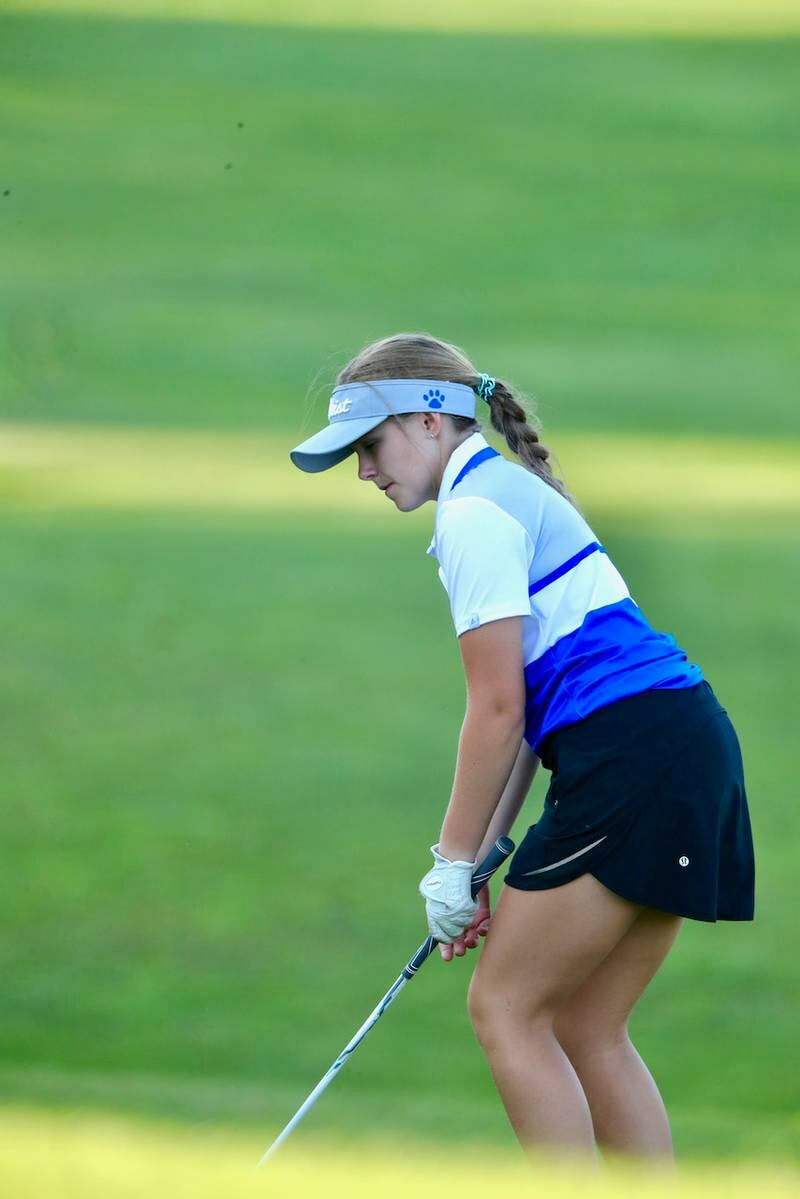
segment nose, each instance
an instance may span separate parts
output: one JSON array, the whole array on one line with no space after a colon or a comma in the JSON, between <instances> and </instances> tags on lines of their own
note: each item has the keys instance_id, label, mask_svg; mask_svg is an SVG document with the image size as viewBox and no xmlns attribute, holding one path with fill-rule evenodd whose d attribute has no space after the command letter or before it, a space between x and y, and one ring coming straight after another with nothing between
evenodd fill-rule
<instances>
[{"instance_id":1,"label":"nose","mask_svg":"<svg viewBox=\"0 0 800 1199\"><path fill-rule=\"evenodd\" d=\"M368 481L376 477L377 471L366 455L358 451L358 462L359 460L358 475L359 479L363 481Z\"/></svg>"}]
</instances>

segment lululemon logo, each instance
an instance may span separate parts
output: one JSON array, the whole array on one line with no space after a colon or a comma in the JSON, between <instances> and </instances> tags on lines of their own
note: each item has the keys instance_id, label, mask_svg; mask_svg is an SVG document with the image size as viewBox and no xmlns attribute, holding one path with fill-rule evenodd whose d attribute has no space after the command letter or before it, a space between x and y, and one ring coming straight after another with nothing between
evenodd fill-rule
<instances>
[{"instance_id":1,"label":"lululemon logo","mask_svg":"<svg viewBox=\"0 0 800 1199\"><path fill-rule=\"evenodd\" d=\"M352 405L352 400L348 398L339 400L332 399L330 403L328 415L329 419L333 417L341 415L349 411Z\"/></svg>"},{"instance_id":2,"label":"lululemon logo","mask_svg":"<svg viewBox=\"0 0 800 1199\"><path fill-rule=\"evenodd\" d=\"M681 867L687 867L689 864L689 858L683 854L678 860Z\"/></svg>"}]
</instances>

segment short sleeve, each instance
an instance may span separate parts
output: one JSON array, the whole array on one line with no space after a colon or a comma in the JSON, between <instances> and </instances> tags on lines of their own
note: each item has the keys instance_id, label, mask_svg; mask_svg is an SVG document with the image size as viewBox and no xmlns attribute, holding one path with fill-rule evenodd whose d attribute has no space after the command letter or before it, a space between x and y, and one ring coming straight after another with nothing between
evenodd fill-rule
<instances>
[{"instance_id":1,"label":"short sleeve","mask_svg":"<svg viewBox=\"0 0 800 1199\"><path fill-rule=\"evenodd\" d=\"M457 636L469 630L502 618L530 615L529 573L534 551L530 536L519 522L494 503L481 497L464 497L446 502L442 507L437 523L436 542L441 578L449 598Z\"/></svg>"}]
</instances>

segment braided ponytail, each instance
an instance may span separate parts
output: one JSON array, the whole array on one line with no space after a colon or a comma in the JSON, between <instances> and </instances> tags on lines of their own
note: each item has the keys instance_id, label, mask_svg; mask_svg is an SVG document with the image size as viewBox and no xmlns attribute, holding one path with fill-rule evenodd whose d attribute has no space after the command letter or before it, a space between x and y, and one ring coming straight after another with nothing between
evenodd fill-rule
<instances>
[{"instance_id":1,"label":"braided ponytail","mask_svg":"<svg viewBox=\"0 0 800 1199\"><path fill-rule=\"evenodd\" d=\"M518 456L523 466L541 478L561 494L580 512L578 505L561 480L555 476L549 461L551 451L539 440L540 420L534 415L530 417L506 384L496 379L487 400L492 427L503 436L510 450ZM480 376L476 376L473 387L480 394Z\"/></svg>"}]
</instances>

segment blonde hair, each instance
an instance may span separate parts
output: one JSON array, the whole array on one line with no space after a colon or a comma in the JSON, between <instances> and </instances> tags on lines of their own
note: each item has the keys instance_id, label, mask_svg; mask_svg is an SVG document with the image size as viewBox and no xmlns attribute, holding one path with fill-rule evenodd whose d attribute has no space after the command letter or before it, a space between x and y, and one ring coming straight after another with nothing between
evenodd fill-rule
<instances>
[{"instance_id":1,"label":"blonde hair","mask_svg":"<svg viewBox=\"0 0 800 1199\"><path fill-rule=\"evenodd\" d=\"M465 384L477 392L481 377L464 351L459 347L425 333L399 333L376 341L361 350L338 374L335 385L384 379L418 378ZM518 456L522 465L556 490L580 511L576 502L561 479L555 476L549 461L551 451L538 440L541 423L535 415L528 416L519 395L498 378L488 403L492 427L503 436L511 452ZM448 416L456 427L476 431L480 429L479 421L466 417Z\"/></svg>"}]
</instances>

